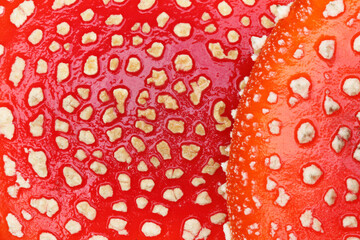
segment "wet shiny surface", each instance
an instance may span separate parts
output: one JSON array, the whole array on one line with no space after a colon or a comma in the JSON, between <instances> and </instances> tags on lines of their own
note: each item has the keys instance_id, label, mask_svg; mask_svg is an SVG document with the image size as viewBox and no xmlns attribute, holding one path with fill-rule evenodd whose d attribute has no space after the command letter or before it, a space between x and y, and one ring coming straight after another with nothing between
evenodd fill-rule
<instances>
[{"instance_id":1,"label":"wet shiny surface","mask_svg":"<svg viewBox=\"0 0 360 240\"><path fill-rule=\"evenodd\" d=\"M9 234L5 218L10 212L16 216L23 226L24 239L38 239L41 232L48 232L60 239L86 239L96 234L112 239L146 239L140 227L148 220L161 226L161 233L152 239L181 239L185 221L194 218L201 222L201 227L211 230L208 239L224 239L221 225L211 223L210 216L217 213L226 213L226 200L218 193L218 189L225 181L225 174L218 167L212 176L201 171L212 157L217 164L227 160L227 156L222 154L218 148L230 144L230 126L223 131L216 130L216 122L213 116L214 105L221 100L226 106L221 116L231 119L230 111L237 106L239 82L249 73L252 66L250 36L261 36L270 32L261 26L259 12L264 13L271 18L269 6L259 0L254 7L245 6L241 1L228 1L234 10L230 16L222 18L217 9L218 2L201 0L186 9L181 8L173 1L158 1L150 10L139 11L134 1L104 5L101 1L81 1L54 12L51 8L53 1L35 1L35 12L19 29L9 22L10 13L21 1L5 4L5 13L0 18L0 42L5 48L5 53L0 58L0 106L10 109L14 115L15 135L11 141L0 136L1 147L0 153L8 155L16 164L16 169L31 185L30 189L20 189L17 199L9 198L7 188L15 183L16 177L6 177L0 163L0 236L6 239L16 239ZM116 110L117 119L104 125L102 116L106 109L118 106L112 92L118 88L127 89L129 94L125 102L125 113ZM29 205L31 198L54 198L59 204L60 210L51 218L41 214ZM44 152L47 157L48 176L42 179L33 171L25 149ZM213 58L208 49L208 43L219 42L226 52L237 49L239 54L236 60L221 60ZM202 75L211 81L209 87L203 91L199 106L190 101L191 86ZM8 79L16 56L26 60L25 74L16 88ZM179 53L191 55L194 65L190 72L179 72L175 70L174 60ZM94 221L90 221L76 211L75 204L86 200L98 211ZM63 169L70 166L80 174L82 182L79 186L70 187L64 182ZM164 70L169 78L164 85L159 87L145 83L152 70ZM89 76L83 73L84 62L91 54L98 57L99 67L97 75ZM37 106L29 107L27 99L32 87L42 87L45 99ZM116 231L108 229L110 218L119 218L126 221L127 236L119 236ZM182 158L181 147L185 144L195 144L201 147L198 155L191 161ZM31 135L29 125L40 114L44 115L43 134L36 138ZM190 37L180 38L173 33L174 26L180 22L190 23L192 27ZM158 60L147 54L146 50L154 41L163 43L165 47L163 55ZM176 99L179 108L175 110L165 109L163 104L157 103L157 96L167 94ZM177 202L169 202L162 197L165 190L179 187L185 195ZM61 82L56 81L56 71L59 61L70 65L70 76ZM62 100L70 94L80 103L73 113L66 112L62 107ZM165 127L170 119L185 121L184 133L175 134ZM171 148L171 159L164 161L155 146L164 139ZM119 162L114 157L114 152L120 147L125 147L132 158L131 163ZM71 236L64 226L70 218L81 223L82 231ZM87 145L78 140L80 130L90 130L95 138L95 144ZM117 179L123 172L131 177L131 190L122 192ZM44 32L43 39L35 47L27 41L28 36L37 28ZM129 57L136 57L141 61L141 69L135 73L126 72ZM105 132L115 127L122 127L122 137L111 144ZM108 26L104 23L110 14L123 14L123 22L118 26ZM95 160L107 166L106 175L97 175L89 167ZM196 196L206 190L211 198L211 203L203 206L195 204ZM151 120L137 116L137 111L151 108L156 110L156 120ZM110 183L114 192L112 197L104 199L99 195L99 187ZM172 168L180 168L184 173L180 179L166 179L165 171ZM56 118L69 123L69 131L65 133L53 130ZM140 189L140 181L146 178L154 180L155 185L151 193ZM84 45L80 42L83 34L92 31L97 34L96 42ZM56 33L56 25L65 21L71 26L69 34L62 36ZM142 120L153 126L154 130L148 134L135 127L136 120ZM138 153L129 140L135 136L143 140L146 150ZM166 218L151 212L155 204L160 204L170 209ZM157 27L156 17L164 10L170 17L164 28ZM226 38L227 32L232 29L238 30L241 41L230 44ZM35 73L37 63L40 58L48 62L48 72L44 74ZM89 22L82 21L79 15L89 7L95 12L94 19ZM150 33L130 30L136 22L150 24ZM120 47L111 47L112 34L122 34L125 43ZM59 135L69 140L69 148L61 151L54 140ZM89 105L95 110L88 121L80 119L80 112ZM123 200L127 205L127 213L112 211L112 205ZM145 105L138 104L137 99L141 90L147 90L150 96ZM180 79L184 82L187 90L183 93L174 92L173 87ZM89 99L82 99L77 92L77 87L90 88ZM120 60L118 70L110 71L109 60L117 56ZM149 202L144 209L137 208L135 201L139 197L147 198ZM74 157L77 149L83 149L88 156L82 162ZM251 25L247 27L241 26L240 19L244 14L251 18ZM196 135L195 128L199 122L205 126L205 136ZM137 46L131 45L132 37L137 35L143 37L143 43ZM212 22L217 28L216 33L204 33L205 27ZM202 177L206 183L195 187L190 183L196 177ZM110 97L108 102L100 102L99 95L105 89ZM27 221L21 217L21 210L26 210L33 216L33 220ZM60 43L60 49L53 53L48 48L53 41ZM146 163L149 171L141 172L136 168L142 160ZM208 12L212 19L207 21L200 20L204 11ZM104 156L99 159L91 155L96 150L101 150ZM155 156L161 164L156 168L149 160ZM70 46L68 51L62 46L68 42ZM280 4L286 1L273 1Z\"/></svg>"}]
</instances>

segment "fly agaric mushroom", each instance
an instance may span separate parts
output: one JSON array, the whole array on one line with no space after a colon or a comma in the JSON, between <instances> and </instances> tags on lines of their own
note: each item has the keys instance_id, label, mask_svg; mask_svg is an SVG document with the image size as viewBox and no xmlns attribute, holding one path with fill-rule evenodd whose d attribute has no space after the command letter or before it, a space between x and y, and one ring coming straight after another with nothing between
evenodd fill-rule
<instances>
[{"instance_id":1,"label":"fly agaric mushroom","mask_svg":"<svg viewBox=\"0 0 360 240\"><path fill-rule=\"evenodd\" d=\"M251 74L248 86L239 105L237 117L235 121L228 170L228 200L230 224L233 239L336 239L353 240L360 239L359 216L360 205L359 200L360 163L358 127L360 122L359 113L360 82L359 69L360 58L359 39L360 20L359 16L360 2L355 0L338 0L332 1L300 0L295 2L289 16L275 28L264 48Z\"/></svg>"},{"instance_id":2,"label":"fly agaric mushroom","mask_svg":"<svg viewBox=\"0 0 360 240\"><path fill-rule=\"evenodd\" d=\"M2 3L4 12L0 16L0 153L0 237L7 239L89 239L93 240L116 239L225 239L221 228L226 219L226 207L223 188L225 174L218 168L227 158L226 147L230 144L231 110L236 107L240 80L249 74L252 64L250 42L254 45L256 56L263 40L262 36L268 34L274 24L269 7L269 1L220 1L112 0L95 1L75 0L27 0ZM271 4L287 4L287 0L278 0Z\"/></svg>"}]
</instances>

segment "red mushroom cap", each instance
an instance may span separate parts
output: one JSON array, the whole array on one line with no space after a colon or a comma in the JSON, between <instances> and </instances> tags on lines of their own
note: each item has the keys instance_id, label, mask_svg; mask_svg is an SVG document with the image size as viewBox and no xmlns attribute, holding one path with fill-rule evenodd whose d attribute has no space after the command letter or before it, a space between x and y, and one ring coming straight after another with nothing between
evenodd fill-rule
<instances>
[{"instance_id":1,"label":"red mushroom cap","mask_svg":"<svg viewBox=\"0 0 360 240\"><path fill-rule=\"evenodd\" d=\"M248 86L241 101L235 123L228 167L228 194L229 216L234 239L332 239L353 240L360 239L360 208L359 195L360 165L359 136L358 132L360 121L359 114L360 82L359 67L360 59L359 16L360 2L355 0L338 0L332 1L300 0L294 2L288 18L280 22L270 36L251 74Z\"/></svg>"},{"instance_id":2,"label":"red mushroom cap","mask_svg":"<svg viewBox=\"0 0 360 240\"><path fill-rule=\"evenodd\" d=\"M261 38L273 25L269 1L225 1L107 0L100 1L62 0L24 0L4 3L4 12L0 16L0 145L0 207L0 236L4 239L89 239L93 240L114 239L224 239L222 226L226 219L226 205L223 187L225 175L220 169L220 164L228 159L226 148L230 144L231 110L236 107L240 81L249 74L252 63L251 37ZM289 1L279 0L271 4L283 4Z\"/></svg>"}]
</instances>

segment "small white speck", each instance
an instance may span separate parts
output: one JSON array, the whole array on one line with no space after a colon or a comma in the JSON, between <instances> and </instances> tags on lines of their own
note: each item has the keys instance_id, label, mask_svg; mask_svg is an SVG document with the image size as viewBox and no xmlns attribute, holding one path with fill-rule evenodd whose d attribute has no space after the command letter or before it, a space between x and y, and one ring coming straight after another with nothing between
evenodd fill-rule
<instances>
[{"instance_id":1,"label":"small white speck","mask_svg":"<svg viewBox=\"0 0 360 240\"><path fill-rule=\"evenodd\" d=\"M304 53L302 49L298 49L294 52L293 57L296 59L301 59L304 55Z\"/></svg>"}]
</instances>

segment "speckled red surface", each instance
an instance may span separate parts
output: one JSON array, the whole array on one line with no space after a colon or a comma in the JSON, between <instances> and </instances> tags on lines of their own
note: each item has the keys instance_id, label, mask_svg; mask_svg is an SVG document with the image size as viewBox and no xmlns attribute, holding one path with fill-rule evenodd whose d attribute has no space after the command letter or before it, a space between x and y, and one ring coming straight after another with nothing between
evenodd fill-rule
<instances>
[{"instance_id":1,"label":"speckled red surface","mask_svg":"<svg viewBox=\"0 0 360 240\"><path fill-rule=\"evenodd\" d=\"M55 11L51 8L53 1L35 0L35 11L19 29L9 22L10 13L23 1L5 2L5 14L0 16L0 44L4 46L6 52L0 58L0 106L10 109L14 117L15 133L11 141L0 134L0 155L6 155L16 163L16 170L32 186L28 189L20 189L17 198L8 197L7 188L15 184L16 178L5 176L2 160L0 166L0 240L18 239L9 234L5 218L11 212L22 225L23 239L38 239L41 232L49 232L59 239L86 239L96 234L112 239L146 239L140 228L148 220L161 226L161 234L151 239L182 239L185 220L196 218L202 227L212 231L207 239L224 240L222 224L211 224L210 217L215 213L226 213L226 201L218 192L219 186L225 183L225 175L219 167L213 175L201 173L211 157L217 164L226 161L228 157L221 154L219 147L229 145L231 128L227 127L223 132L215 129L217 123L213 116L214 105L222 100L226 107L221 115L231 121L230 111L237 106L240 81L248 75L252 66L250 36L260 37L271 31L261 26L260 18L263 14L273 19L268 7L275 3L283 4L288 1L258 1L251 7L238 0L227 0L233 11L228 17L222 17L217 9L218 1L201 0L193 2L190 8L181 8L173 1L158 0L150 10L140 11L137 7L138 1L110 2L107 6L101 1L78 1L74 4ZM112 91L117 88L127 89L129 93L123 115L116 109L117 119L107 124L102 123L102 115L107 108L117 106ZM47 157L47 178L41 178L35 173L30 163L25 148L44 152ZM59 210L51 219L30 206L30 198L54 198L59 204ZM190 101L191 86L201 75L210 80L210 86L203 91L200 104L195 105ZM207 44L219 42L227 54L229 50L238 50L237 60L222 60L212 57ZM23 77L17 87L8 79L16 56L24 59L26 63ZM174 59L179 52L191 55L194 67L188 72L175 71ZM70 166L82 176L82 184L76 187L68 187L62 172L65 166ZM76 203L86 200L97 212L95 220L90 221L76 211ZM145 82L153 70L165 70L168 79L163 86L157 87ZM96 75L90 76L82 73L85 61L90 54L98 57L99 68ZM38 106L30 107L27 100L30 90L34 87L41 87L45 98ZM108 229L109 218L119 218L126 221L127 236L120 236L116 231ZM44 116L43 133L40 137L32 137L28 124L41 114ZM201 148L197 156L191 161L184 159L181 154L181 145L196 144ZM173 32L174 25L181 22L191 23L191 36L179 39ZM170 94L180 107L176 110L167 109L156 101L159 94ZM70 76L62 82L56 81L56 70L59 62L70 63ZM133 159L130 164L116 161L112 154L121 146L125 147ZM165 190L179 187L185 195L175 203L162 198ZM163 55L156 60L145 51L155 41L161 42L165 47ZM63 99L70 94L80 103L73 113L65 112L61 105ZM166 128L169 119L183 120L185 125L183 134L175 134ZM162 140L167 141L171 150L171 160L163 160L155 146ZM96 140L94 144L86 145L78 140L79 130L91 130ZM130 56L136 56L141 62L141 69L134 74L125 71ZM131 179L131 190L122 192L117 178L120 173L127 173ZM72 235L63 227L71 219L78 221L83 228L79 233ZM113 143L109 142L106 131L115 127L122 127L122 137ZM40 43L34 46L26 39L36 29L41 29L44 35ZM151 120L137 116L137 109L156 109L156 120ZM105 20L112 14L122 14L123 20L119 26L105 26ZM99 186L110 183L114 193L112 197L104 199L99 195ZM207 190L212 202L203 207L195 203L197 195ZM137 152L129 141L134 135L142 139L146 147L144 152ZM97 175L89 167L95 161L105 164L108 170L105 175ZM93 31L97 34L97 41L86 46L81 43L82 34ZM180 179L167 179L164 172L171 168L180 168L184 173ZM150 193L140 189L140 180L150 177L156 184ZM54 131L55 119L60 119L69 123L70 127L67 133ZM64 37L56 33L56 25L65 20L72 28ZM147 134L134 126L137 119L153 125L153 131ZM156 17L164 11L171 17L163 29L157 26ZM124 35L124 44L120 47L111 47L111 37L114 33ZM68 149L60 150L54 141L57 136L66 137L70 143ZM40 58L48 62L48 71L44 74L35 73L37 62ZM155 204L161 204L169 209L166 217L151 213ZM137 21L142 25L147 22L151 28L150 33L130 30ZM85 121L78 116L86 106L92 106L94 112L89 120ZM89 22L83 22L79 14L89 8L95 12L94 18ZM226 37L228 31L234 29L241 35L237 43L229 43ZM112 211L112 205L120 201L126 202L128 209L127 213ZM145 105L138 104L137 98L141 90L147 90L150 96ZM90 88L90 97L84 101L77 93L77 87ZM108 64L113 56L121 59L117 71L110 71ZM138 209L135 202L136 197L148 198L148 205L143 209ZM187 90L183 93L176 92L172 87L180 80L184 82ZM81 162L74 157L77 149L83 149L88 157ZM105 89L111 98L105 104L99 100L99 93ZM206 135L200 136L195 133L195 126L199 123L204 124ZM196 187L191 184L193 177L202 177L206 183ZM250 26L244 27L239 20L246 15L252 20ZM137 46L131 44L134 35L143 37L143 43ZM60 49L53 53L48 48L53 41L60 43ZM28 211L34 217L29 222L21 216L22 209ZM149 171L139 173L137 166L143 160ZM214 33L205 33L204 28L213 23L217 29ZM102 150L103 156L100 160L91 155L94 150ZM161 165L156 168L149 160L154 156L159 159ZM208 12L212 18L206 22L200 19L204 12ZM71 43L68 51L62 46L67 43ZM198 231L191 239L197 238Z\"/></svg>"},{"instance_id":2,"label":"speckled red surface","mask_svg":"<svg viewBox=\"0 0 360 240\"><path fill-rule=\"evenodd\" d=\"M270 36L250 77L249 85L241 100L237 118L234 125L234 136L230 154L228 182L228 192L229 216L235 239L331 239L360 239L360 233L358 224L360 208L358 190L360 178L358 150L359 138L359 89L360 84L358 68L360 60L359 53L354 50L354 41L359 35L359 19L360 1L344 0L344 8L339 7L342 1L336 1L333 16L325 17L329 11L327 5L331 1L301 0L294 3L288 18L279 23ZM346 83L349 78L357 78L352 84Z\"/></svg>"}]
</instances>

